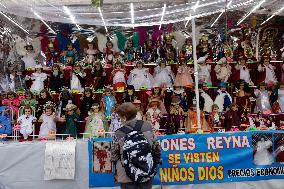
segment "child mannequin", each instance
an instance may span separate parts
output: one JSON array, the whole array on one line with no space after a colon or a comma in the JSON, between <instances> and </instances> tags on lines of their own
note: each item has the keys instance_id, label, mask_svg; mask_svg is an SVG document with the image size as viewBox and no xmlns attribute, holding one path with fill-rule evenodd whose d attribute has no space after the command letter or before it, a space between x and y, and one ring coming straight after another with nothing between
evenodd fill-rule
<instances>
[{"instance_id":1,"label":"child mannequin","mask_svg":"<svg viewBox=\"0 0 284 189\"><path fill-rule=\"evenodd\" d=\"M158 63L160 64L156 67L155 66L154 75L154 80L155 86L158 86L162 88L168 88L173 86L174 80L175 80L174 75L171 70L171 68L170 66L166 66L166 61L162 60Z\"/></svg>"},{"instance_id":2,"label":"child mannequin","mask_svg":"<svg viewBox=\"0 0 284 189\"><path fill-rule=\"evenodd\" d=\"M85 73L83 73L82 69L81 71L81 66L78 64L74 65L74 66L71 78L70 89L73 90L80 90L78 91L83 92L84 88L85 80Z\"/></svg>"},{"instance_id":3,"label":"child mannequin","mask_svg":"<svg viewBox=\"0 0 284 189\"><path fill-rule=\"evenodd\" d=\"M104 129L104 121L103 123L104 116L102 112L100 112L100 108L98 103L94 103L91 108L91 110L88 117L86 119L86 126L85 133L89 133L87 137L92 137L94 136L99 137L99 131L105 130Z\"/></svg>"},{"instance_id":4,"label":"child mannequin","mask_svg":"<svg viewBox=\"0 0 284 189\"><path fill-rule=\"evenodd\" d=\"M39 138L41 139L45 139L50 138L50 135L49 135L51 132L56 133L56 117L54 111L54 107L51 105L46 105L44 108L44 112L39 119L39 121L43 121L42 122L39 133Z\"/></svg>"},{"instance_id":5,"label":"child mannequin","mask_svg":"<svg viewBox=\"0 0 284 189\"><path fill-rule=\"evenodd\" d=\"M110 88L106 88L104 94L104 95L101 101L101 107L103 107L104 113L106 117L110 117L113 109L114 108L116 104L116 100L114 96L113 92Z\"/></svg>"},{"instance_id":6,"label":"child mannequin","mask_svg":"<svg viewBox=\"0 0 284 189\"><path fill-rule=\"evenodd\" d=\"M228 63L227 65L227 61L225 57L224 57L220 59L214 69L215 70L217 79L222 82L226 82L228 81L230 76L232 72L231 71L231 67Z\"/></svg>"},{"instance_id":7,"label":"child mannequin","mask_svg":"<svg viewBox=\"0 0 284 189\"><path fill-rule=\"evenodd\" d=\"M183 87L188 86L193 84L193 80L191 76L192 73L193 75L193 71L192 68L188 67L187 64L186 60L185 59L181 59L181 65L179 66L178 67L177 73L175 81L175 85L178 86L179 86Z\"/></svg>"},{"instance_id":8,"label":"child mannequin","mask_svg":"<svg viewBox=\"0 0 284 189\"><path fill-rule=\"evenodd\" d=\"M254 112L256 113L260 112L263 113L267 113L267 114L271 113L271 107L269 99L269 94L267 90L266 91L266 87L265 83L260 83L258 89L255 89L254 93L256 97L256 104Z\"/></svg>"},{"instance_id":9,"label":"child mannequin","mask_svg":"<svg viewBox=\"0 0 284 189\"><path fill-rule=\"evenodd\" d=\"M32 134L33 130L33 122L37 119L33 116L32 115L32 110L30 106L28 105L26 105L24 109L24 115L20 116L17 120L20 126L20 133L23 135L24 139L23 141L27 141L30 134Z\"/></svg>"},{"instance_id":10,"label":"child mannequin","mask_svg":"<svg viewBox=\"0 0 284 189\"><path fill-rule=\"evenodd\" d=\"M44 89L44 82L47 78L47 74L42 72L42 66L40 65L36 65L35 68L35 73L32 73L31 78L29 79L33 80L33 82L30 89L33 93L37 93L37 94L42 90Z\"/></svg>"}]
</instances>

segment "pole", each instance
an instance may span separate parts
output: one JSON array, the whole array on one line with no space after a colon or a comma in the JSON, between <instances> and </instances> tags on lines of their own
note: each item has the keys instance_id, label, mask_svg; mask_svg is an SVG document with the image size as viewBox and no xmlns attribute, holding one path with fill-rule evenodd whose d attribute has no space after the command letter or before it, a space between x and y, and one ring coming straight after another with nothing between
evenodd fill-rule
<instances>
[{"instance_id":1,"label":"pole","mask_svg":"<svg viewBox=\"0 0 284 189\"><path fill-rule=\"evenodd\" d=\"M195 20L193 16L191 20L192 26L192 34L193 50L194 67L195 84L196 103L197 119L197 125L198 129L201 129L200 112L199 101L199 97L198 80L198 67L196 51L196 42L195 25Z\"/></svg>"}]
</instances>

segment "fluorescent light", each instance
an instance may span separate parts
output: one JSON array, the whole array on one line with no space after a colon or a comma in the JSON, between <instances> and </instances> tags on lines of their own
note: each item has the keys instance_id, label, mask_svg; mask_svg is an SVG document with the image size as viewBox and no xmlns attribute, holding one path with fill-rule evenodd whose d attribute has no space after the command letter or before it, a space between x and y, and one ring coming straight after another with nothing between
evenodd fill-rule
<instances>
[{"instance_id":1,"label":"fluorescent light","mask_svg":"<svg viewBox=\"0 0 284 189\"><path fill-rule=\"evenodd\" d=\"M103 23L105 28L106 33L108 33L108 31L106 26L105 21L102 14L101 9L102 8L98 7L99 12Z\"/></svg>"},{"instance_id":2,"label":"fluorescent light","mask_svg":"<svg viewBox=\"0 0 284 189\"><path fill-rule=\"evenodd\" d=\"M166 4L165 3L162 11L162 14L160 23L159 30L161 29L163 19L165 12L166 8Z\"/></svg>"},{"instance_id":3,"label":"fluorescent light","mask_svg":"<svg viewBox=\"0 0 284 189\"><path fill-rule=\"evenodd\" d=\"M266 0L263 0L258 4L247 14L241 19L237 22L237 26L241 24L246 18L259 8L265 1Z\"/></svg>"},{"instance_id":4,"label":"fluorescent light","mask_svg":"<svg viewBox=\"0 0 284 189\"><path fill-rule=\"evenodd\" d=\"M56 34L56 32L46 23L38 13L32 10L34 15L40 19L41 21L41 23L42 21L44 25L47 26L50 31L54 34Z\"/></svg>"},{"instance_id":5,"label":"fluorescent light","mask_svg":"<svg viewBox=\"0 0 284 189\"><path fill-rule=\"evenodd\" d=\"M226 8L227 6L227 8L230 7L231 3L232 5L232 0L227 4Z\"/></svg>"},{"instance_id":6,"label":"fluorescent light","mask_svg":"<svg viewBox=\"0 0 284 189\"><path fill-rule=\"evenodd\" d=\"M4 16L6 18L11 22L17 26L21 29L26 33L29 34L28 30L25 29L20 25L13 20L8 16L1 11L0 10L0 14Z\"/></svg>"},{"instance_id":7,"label":"fluorescent light","mask_svg":"<svg viewBox=\"0 0 284 189\"><path fill-rule=\"evenodd\" d=\"M187 21L185 25L186 28L189 22L192 18L191 12L190 15L187 19Z\"/></svg>"},{"instance_id":8,"label":"fluorescent light","mask_svg":"<svg viewBox=\"0 0 284 189\"><path fill-rule=\"evenodd\" d=\"M69 17L73 24L75 24L79 31L80 29L81 31L81 27L78 25L74 16L71 12L68 7L64 6L63 7L64 11Z\"/></svg>"},{"instance_id":9,"label":"fluorescent light","mask_svg":"<svg viewBox=\"0 0 284 189\"><path fill-rule=\"evenodd\" d=\"M194 6L193 9L194 13L195 12L199 5L199 2L201 1L198 0Z\"/></svg>"},{"instance_id":10,"label":"fluorescent light","mask_svg":"<svg viewBox=\"0 0 284 189\"><path fill-rule=\"evenodd\" d=\"M214 25L219 19L225 11L224 9L218 16L215 20L211 25L212 28Z\"/></svg>"},{"instance_id":11,"label":"fluorescent light","mask_svg":"<svg viewBox=\"0 0 284 189\"><path fill-rule=\"evenodd\" d=\"M263 22L260 24L262 25L269 21L271 19L278 14L284 10L284 5L283 7L274 13L268 18Z\"/></svg>"},{"instance_id":12,"label":"fluorescent light","mask_svg":"<svg viewBox=\"0 0 284 189\"><path fill-rule=\"evenodd\" d=\"M134 15L134 7L133 3L130 4L131 14L131 22L133 26L134 29L134 22L135 24Z\"/></svg>"},{"instance_id":13,"label":"fluorescent light","mask_svg":"<svg viewBox=\"0 0 284 189\"><path fill-rule=\"evenodd\" d=\"M4 7L6 9L8 8L3 4L0 2L0 5Z\"/></svg>"}]
</instances>

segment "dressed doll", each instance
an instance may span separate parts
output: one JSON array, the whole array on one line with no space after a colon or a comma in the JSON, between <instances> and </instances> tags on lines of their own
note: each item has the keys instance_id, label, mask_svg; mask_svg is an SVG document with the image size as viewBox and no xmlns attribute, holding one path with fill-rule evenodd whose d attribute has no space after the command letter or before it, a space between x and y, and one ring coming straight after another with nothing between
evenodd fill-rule
<instances>
[{"instance_id":1,"label":"dressed doll","mask_svg":"<svg viewBox=\"0 0 284 189\"><path fill-rule=\"evenodd\" d=\"M212 84L211 77L211 65L207 64L206 65L206 61L207 57L200 57L198 60L198 69L199 83L207 83L205 84L210 85Z\"/></svg>"},{"instance_id":2,"label":"dressed doll","mask_svg":"<svg viewBox=\"0 0 284 189\"><path fill-rule=\"evenodd\" d=\"M22 58L22 60L25 64L25 69L30 68L35 68L35 67L37 64L35 59L37 56L37 55L34 51L34 49L32 45L29 45L25 46L26 51L26 55Z\"/></svg>"},{"instance_id":3,"label":"dressed doll","mask_svg":"<svg viewBox=\"0 0 284 189\"><path fill-rule=\"evenodd\" d=\"M146 42L143 49L142 48L144 62L151 63L151 62L155 62L158 58L156 49L153 43L152 39L148 38Z\"/></svg>"},{"instance_id":4,"label":"dressed doll","mask_svg":"<svg viewBox=\"0 0 284 189\"><path fill-rule=\"evenodd\" d=\"M105 129L103 119L104 121L104 115L100 110L99 104L95 103L94 103L91 108L91 110L88 117L86 119L87 122L86 123L85 133L90 133L86 136L88 137L92 137L94 136L98 137L100 136L99 132L104 130Z\"/></svg>"},{"instance_id":5,"label":"dressed doll","mask_svg":"<svg viewBox=\"0 0 284 189\"><path fill-rule=\"evenodd\" d=\"M196 132L198 130L197 117L196 104L193 104L192 108L186 113L188 114L187 117L185 127L186 125L186 133ZM205 114L201 109L200 114L200 121L201 127L200 129L204 131L211 131L205 118Z\"/></svg>"},{"instance_id":6,"label":"dressed doll","mask_svg":"<svg viewBox=\"0 0 284 189\"><path fill-rule=\"evenodd\" d=\"M66 134L68 134L73 137L76 137L78 133L78 129L79 125L78 123L79 115L76 113L74 112L77 110L77 106L73 104L67 104L66 109L65 107L66 114L64 119L66 120L66 124L64 130L63 128L63 133Z\"/></svg>"},{"instance_id":7,"label":"dressed doll","mask_svg":"<svg viewBox=\"0 0 284 189\"><path fill-rule=\"evenodd\" d=\"M32 73L31 77L30 78L33 82L30 89L33 93L38 93L42 90L44 89L44 82L47 78L47 74L42 72L42 66L40 65L36 65L35 68L35 73Z\"/></svg>"},{"instance_id":8,"label":"dressed doll","mask_svg":"<svg viewBox=\"0 0 284 189\"><path fill-rule=\"evenodd\" d=\"M214 103L212 99L208 94L206 91L208 89L207 86L208 85L201 85L199 89L200 95L204 100L204 106L203 111L207 113L210 113L212 110L212 106Z\"/></svg>"},{"instance_id":9,"label":"dressed doll","mask_svg":"<svg viewBox=\"0 0 284 189\"><path fill-rule=\"evenodd\" d=\"M203 35L200 40L200 42L198 46L197 47L197 51L198 57L203 57L209 54L210 58L212 56L211 53L212 55L212 50L210 45L208 41L208 37L207 35Z\"/></svg>"},{"instance_id":10,"label":"dressed doll","mask_svg":"<svg viewBox=\"0 0 284 189\"><path fill-rule=\"evenodd\" d=\"M234 94L234 104L235 102L238 106L239 111L242 112L246 109L250 109L250 98L251 94L249 92L248 84L243 80L239 80L236 84L236 90Z\"/></svg>"},{"instance_id":11,"label":"dressed doll","mask_svg":"<svg viewBox=\"0 0 284 189\"><path fill-rule=\"evenodd\" d=\"M178 97L180 101L180 105L185 113L188 109L188 100L186 92L184 89L184 87L178 86L174 86L173 96L174 95Z\"/></svg>"},{"instance_id":12,"label":"dressed doll","mask_svg":"<svg viewBox=\"0 0 284 189\"><path fill-rule=\"evenodd\" d=\"M224 116L225 117L224 124L226 131L231 131L233 129L239 128L241 124L241 116L239 110L238 112L238 108L237 104L233 103L232 103L230 107L230 110L225 113Z\"/></svg>"},{"instance_id":13,"label":"dressed doll","mask_svg":"<svg viewBox=\"0 0 284 189\"><path fill-rule=\"evenodd\" d=\"M103 68L100 62L98 61L96 61L94 66L92 70L92 76L94 80L93 87L95 90L100 89L102 89L106 83L105 82L106 73L105 73Z\"/></svg>"},{"instance_id":14,"label":"dressed doll","mask_svg":"<svg viewBox=\"0 0 284 189\"><path fill-rule=\"evenodd\" d=\"M275 130L276 128L276 126L272 116L268 116L264 117L261 112L258 112L256 116L252 117L251 116L250 122L252 125L256 125L254 126L259 130Z\"/></svg>"},{"instance_id":15,"label":"dressed doll","mask_svg":"<svg viewBox=\"0 0 284 189\"><path fill-rule=\"evenodd\" d=\"M19 107L21 102L19 98L17 97L16 93L12 92L8 92L7 94L7 98L6 98L2 100L2 104L3 106L7 106L9 109L11 113L11 118L14 119L14 116L18 116Z\"/></svg>"},{"instance_id":16,"label":"dressed doll","mask_svg":"<svg viewBox=\"0 0 284 189\"><path fill-rule=\"evenodd\" d=\"M39 119L42 123L40 127L39 136L40 139L53 138L55 138L50 136L50 133L56 133L56 117L54 111L54 107L51 105L46 105L44 108L44 112Z\"/></svg>"},{"instance_id":17,"label":"dressed doll","mask_svg":"<svg viewBox=\"0 0 284 189\"><path fill-rule=\"evenodd\" d=\"M132 102L137 99L137 96L134 95L135 90L133 85L128 85L126 89L126 91L123 95L123 97L122 101L125 102Z\"/></svg>"},{"instance_id":18,"label":"dressed doll","mask_svg":"<svg viewBox=\"0 0 284 189\"><path fill-rule=\"evenodd\" d=\"M166 35L165 38L165 43L163 47L161 48L160 49L160 53L159 51L160 57L160 58L164 58L167 62L171 63L175 62L177 58L177 54L176 50L172 44L173 38L173 36L171 35Z\"/></svg>"},{"instance_id":19,"label":"dressed doll","mask_svg":"<svg viewBox=\"0 0 284 189\"><path fill-rule=\"evenodd\" d=\"M133 41L130 39L128 39L126 43L124 52L125 54L125 62L133 62L135 59L136 50L133 46Z\"/></svg>"},{"instance_id":20,"label":"dressed doll","mask_svg":"<svg viewBox=\"0 0 284 189\"><path fill-rule=\"evenodd\" d=\"M272 152L269 151L270 148L272 148L273 143L269 140L265 140L264 136L263 138L262 136L261 139L256 143L255 150L254 159L253 161L255 165L269 165L273 164L274 160L272 153Z\"/></svg>"},{"instance_id":21,"label":"dressed doll","mask_svg":"<svg viewBox=\"0 0 284 189\"><path fill-rule=\"evenodd\" d=\"M109 132L113 132L113 133L115 132L123 126L120 118L118 114L114 111L111 115L111 121L109 129ZM114 134L111 134L112 139L114 136Z\"/></svg>"},{"instance_id":22,"label":"dressed doll","mask_svg":"<svg viewBox=\"0 0 284 189\"><path fill-rule=\"evenodd\" d=\"M175 95L173 95L171 100L170 113L170 118L169 127L167 133L169 134L178 133L178 132L183 126L184 121L184 117L185 113L184 112L181 105L180 104L180 97Z\"/></svg>"},{"instance_id":23,"label":"dressed doll","mask_svg":"<svg viewBox=\"0 0 284 189\"><path fill-rule=\"evenodd\" d=\"M79 55L76 49L74 48L73 47L72 43L68 43L70 44L67 44L67 48L66 55L67 58L70 57L72 58L73 62L77 62L79 59Z\"/></svg>"},{"instance_id":24,"label":"dressed doll","mask_svg":"<svg viewBox=\"0 0 284 189\"><path fill-rule=\"evenodd\" d=\"M56 50L53 43L51 41L48 45L47 49L45 53L46 61L46 66L52 66L59 61L59 57L60 53Z\"/></svg>"},{"instance_id":25,"label":"dressed doll","mask_svg":"<svg viewBox=\"0 0 284 189\"><path fill-rule=\"evenodd\" d=\"M234 79L238 80L240 80L238 79L243 80L250 85L253 85L253 83L250 76L250 69L247 67L246 58L247 57L241 56L239 58L239 64L235 65L236 72L233 74L235 75Z\"/></svg>"},{"instance_id":26,"label":"dressed doll","mask_svg":"<svg viewBox=\"0 0 284 189\"><path fill-rule=\"evenodd\" d=\"M9 111L6 106L0 106L0 136L7 135L5 136L12 134L12 127L11 120L8 113ZM1 142L1 138L0 140Z\"/></svg>"},{"instance_id":27,"label":"dressed doll","mask_svg":"<svg viewBox=\"0 0 284 189\"><path fill-rule=\"evenodd\" d=\"M159 102L159 106L158 107L161 112L162 116L164 114L168 114L167 113L163 100L164 102L164 96L165 98L164 92L165 91L158 87L153 87L152 91L152 95L149 97L149 101L157 101Z\"/></svg>"},{"instance_id":28,"label":"dressed doll","mask_svg":"<svg viewBox=\"0 0 284 189\"><path fill-rule=\"evenodd\" d=\"M277 83L277 79L275 73L275 71L273 71L277 68L273 66L270 63L270 58L266 56L266 57L263 58L263 65L261 64L259 64L257 69L260 75L259 74L260 82L266 82L264 83L269 84L271 83L275 84Z\"/></svg>"},{"instance_id":29,"label":"dressed doll","mask_svg":"<svg viewBox=\"0 0 284 189\"><path fill-rule=\"evenodd\" d=\"M193 80L191 76L192 73L193 75L193 71L192 68L188 67L186 62L183 58L181 61L181 65L179 66L178 67L177 73L175 81L175 86L179 86L183 87L188 86L193 84Z\"/></svg>"},{"instance_id":30,"label":"dressed doll","mask_svg":"<svg viewBox=\"0 0 284 189\"><path fill-rule=\"evenodd\" d=\"M281 69L281 82L284 82L284 64L282 64ZM284 53L284 52L283 51L283 53ZM284 60L284 57L283 58Z\"/></svg>"},{"instance_id":31,"label":"dressed doll","mask_svg":"<svg viewBox=\"0 0 284 189\"><path fill-rule=\"evenodd\" d=\"M218 105L219 109L220 112L224 112L228 110L226 109L231 105L232 101L232 97L231 96L226 90L227 84L223 82L222 81L219 85L219 91L218 89L216 97L214 103L214 104Z\"/></svg>"},{"instance_id":32,"label":"dressed doll","mask_svg":"<svg viewBox=\"0 0 284 189\"><path fill-rule=\"evenodd\" d=\"M141 105L141 101L136 99L137 100L135 100L132 102L135 106L137 110L136 119L139 120L143 120L144 119L144 115L142 106Z\"/></svg>"},{"instance_id":33,"label":"dressed doll","mask_svg":"<svg viewBox=\"0 0 284 189\"><path fill-rule=\"evenodd\" d=\"M188 60L192 60L193 58L193 50L192 39L190 38L186 38L184 45L182 46L182 50L181 52L183 57L187 59Z\"/></svg>"},{"instance_id":34,"label":"dressed doll","mask_svg":"<svg viewBox=\"0 0 284 189\"><path fill-rule=\"evenodd\" d=\"M39 95L37 108L36 109L36 116L39 117L42 115L44 109L44 105L48 103L49 102L53 102L53 99L50 95L49 91L48 91L45 89L43 89L40 93Z\"/></svg>"},{"instance_id":35,"label":"dressed doll","mask_svg":"<svg viewBox=\"0 0 284 189\"><path fill-rule=\"evenodd\" d=\"M159 63L159 64L154 70L154 85L163 88L167 88L172 87L175 80L174 74L172 73L171 68L170 66L166 66L166 62L163 60L162 59Z\"/></svg>"},{"instance_id":36,"label":"dressed doll","mask_svg":"<svg viewBox=\"0 0 284 189\"><path fill-rule=\"evenodd\" d=\"M255 89L254 93L256 97L256 104L254 112L256 113L259 112L266 113L270 113L271 111L271 107L269 99L269 94L267 90L266 91L266 87L265 83L260 83L258 89Z\"/></svg>"},{"instance_id":37,"label":"dressed doll","mask_svg":"<svg viewBox=\"0 0 284 189\"><path fill-rule=\"evenodd\" d=\"M231 71L231 67L227 62L226 58L222 58L217 62L219 63L215 66L214 71L216 72L216 76L219 81L223 82L227 82L229 79L232 72Z\"/></svg>"},{"instance_id":38,"label":"dressed doll","mask_svg":"<svg viewBox=\"0 0 284 189\"><path fill-rule=\"evenodd\" d=\"M38 103L36 99L34 97L33 93L29 91L26 91L25 94L24 98L21 102L21 106L24 106L29 105L35 107L36 107L36 106Z\"/></svg>"},{"instance_id":39,"label":"dressed doll","mask_svg":"<svg viewBox=\"0 0 284 189\"><path fill-rule=\"evenodd\" d=\"M34 129L33 127L33 123L36 119L32 114L32 110L30 106L28 104L24 109L24 114L17 119L17 121L20 126L20 133L23 135L24 139L23 141L25 141L29 138L27 137L32 134Z\"/></svg>"},{"instance_id":40,"label":"dressed doll","mask_svg":"<svg viewBox=\"0 0 284 189\"><path fill-rule=\"evenodd\" d=\"M278 95L278 101L280 108L281 112L284 112L284 83L282 82L283 83L279 83L279 87L277 97Z\"/></svg>"},{"instance_id":41,"label":"dressed doll","mask_svg":"<svg viewBox=\"0 0 284 189\"><path fill-rule=\"evenodd\" d=\"M23 73L24 69L22 68L24 67L16 66L16 69L15 67L14 73L12 77L10 77L12 81L12 86L10 88L15 91L21 90L25 90L27 88L26 85L26 78L25 80L26 76Z\"/></svg>"},{"instance_id":42,"label":"dressed doll","mask_svg":"<svg viewBox=\"0 0 284 189\"><path fill-rule=\"evenodd\" d=\"M85 119L88 115L88 113L91 109L92 106L95 102L95 97L91 88L86 88L84 92L84 94L82 98L81 96L80 110L81 114L80 115L80 119L81 121L85 120Z\"/></svg>"},{"instance_id":43,"label":"dressed doll","mask_svg":"<svg viewBox=\"0 0 284 189\"><path fill-rule=\"evenodd\" d=\"M60 70L60 69L59 65L53 65L52 70L52 71L49 82L49 89L52 91L54 91L58 93L63 86L64 81L63 78L63 74Z\"/></svg>"},{"instance_id":44,"label":"dressed doll","mask_svg":"<svg viewBox=\"0 0 284 189\"><path fill-rule=\"evenodd\" d=\"M117 62L114 64L114 68L112 72L113 80L113 88L115 91L119 88L123 88L124 89L126 88L125 71L123 68L123 66L121 62Z\"/></svg>"},{"instance_id":45,"label":"dressed doll","mask_svg":"<svg viewBox=\"0 0 284 189\"><path fill-rule=\"evenodd\" d=\"M86 62L88 65L92 65L93 63L93 62L97 61L98 57L99 59L99 54L100 54L98 49L96 48L94 48L94 44L91 42L89 42L88 45L88 49L85 50L86 58Z\"/></svg>"},{"instance_id":46,"label":"dressed doll","mask_svg":"<svg viewBox=\"0 0 284 189\"><path fill-rule=\"evenodd\" d=\"M127 84L129 85L133 85L136 90L141 89L141 87L148 88L146 89L151 89L153 85L153 78L151 74L149 73L148 69L143 67L143 65L142 61L137 61L136 66L137 67L132 70L131 70L130 74L128 78Z\"/></svg>"},{"instance_id":47,"label":"dressed doll","mask_svg":"<svg viewBox=\"0 0 284 189\"><path fill-rule=\"evenodd\" d=\"M9 80L9 75L5 73L0 73L0 91L8 91L12 89L10 89L11 85L11 84Z\"/></svg>"},{"instance_id":48,"label":"dressed doll","mask_svg":"<svg viewBox=\"0 0 284 189\"><path fill-rule=\"evenodd\" d=\"M116 100L113 94L113 90L109 89L111 88L106 88L104 93L104 97L103 95L101 102L101 107L103 107L104 113L107 118L111 116L112 111L116 104Z\"/></svg>"},{"instance_id":49,"label":"dressed doll","mask_svg":"<svg viewBox=\"0 0 284 189\"><path fill-rule=\"evenodd\" d=\"M152 100L151 102L150 100L148 107L149 107L146 113L147 120L152 123L153 129L156 133L160 128L160 120L162 116L162 113L160 109L159 110L160 102L161 101Z\"/></svg>"},{"instance_id":50,"label":"dressed doll","mask_svg":"<svg viewBox=\"0 0 284 189\"><path fill-rule=\"evenodd\" d=\"M212 111L209 116L209 124L211 128L212 131L217 131L222 130L224 125L223 125L224 120L223 113L221 113L220 109L219 111L219 106L217 104L213 104L212 109Z\"/></svg>"},{"instance_id":51,"label":"dressed doll","mask_svg":"<svg viewBox=\"0 0 284 189\"><path fill-rule=\"evenodd\" d=\"M109 40L106 44L106 49L105 47L104 52L106 64L108 64L112 65L113 61L114 61L114 57L115 51L113 48L113 43L110 41Z\"/></svg>"},{"instance_id":52,"label":"dressed doll","mask_svg":"<svg viewBox=\"0 0 284 189\"><path fill-rule=\"evenodd\" d=\"M60 94L59 99L59 104L57 114L58 112L58 117L60 117L66 114L66 113L65 109L68 104L72 104L73 102L71 92L70 94L69 90L65 89L64 88Z\"/></svg>"},{"instance_id":53,"label":"dressed doll","mask_svg":"<svg viewBox=\"0 0 284 189\"><path fill-rule=\"evenodd\" d=\"M81 66L78 64L74 65L74 66L71 78L70 89L73 90L80 90L78 91L83 92L84 88L85 80L85 74L82 70Z\"/></svg>"}]
</instances>

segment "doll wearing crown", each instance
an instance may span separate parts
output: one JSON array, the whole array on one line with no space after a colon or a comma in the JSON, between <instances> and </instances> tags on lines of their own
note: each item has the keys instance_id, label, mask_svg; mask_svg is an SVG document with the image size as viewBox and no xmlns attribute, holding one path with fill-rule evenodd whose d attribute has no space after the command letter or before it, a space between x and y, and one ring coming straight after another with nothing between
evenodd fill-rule
<instances>
[{"instance_id":1,"label":"doll wearing crown","mask_svg":"<svg viewBox=\"0 0 284 189\"><path fill-rule=\"evenodd\" d=\"M86 123L85 133L89 133L84 137L94 137L92 136L100 137L99 132L104 130L105 129L103 119L104 121L104 114L100 111L100 107L99 104L95 103L91 106L91 109L89 113L89 115L86 119L87 122Z\"/></svg>"},{"instance_id":2,"label":"doll wearing crown","mask_svg":"<svg viewBox=\"0 0 284 189\"><path fill-rule=\"evenodd\" d=\"M253 85L253 83L251 79L250 73L250 69L248 69L246 61L246 57L242 56L240 56L239 59L239 64L235 65L236 72L233 74L235 75L234 79L238 80L240 80L238 79L243 80L250 85Z\"/></svg>"},{"instance_id":3,"label":"doll wearing crown","mask_svg":"<svg viewBox=\"0 0 284 189\"><path fill-rule=\"evenodd\" d=\"M277 83L277 79L275 73L275 69L277 68L270 64L270 58L266 56L262 59L263 64L259 64L257 70L258 70L259 78L259 82L266 82L264 83L269 84L271 83L275 84Z\"/></svg>"},{"instance_id":4,"label":"doll wearing crown","mask_svg":"<svg viewBox=\"0 0 284 189\"><path fill-rule=\"evenodd\" d=\"M47 81L47 74L42 72L42 66L40 65L36 65L35 68L35 73L32 73L31 77L30 78L33 82L30 89L31 91L38 94L39 92L40 94L40 91L44 89L44 83L46 79Z\"/></svg>"},{"instance_id":5,"label":"doll wearing crown","mask_svg":"<svg viewBox=\"0 0 284 189\"><path fill-rule=\"evenodd\" d=\"M160 87L163 88L168 88L173 86L175 79L173 72L172 73L171 68L170 66L166 66L166 61L162 60L158 63L160 64L154 69L154 81L155 85Z\"/></svg>"},{"instance_id":6,"label":"doll wearing crown","mask_svg":"<svg viewBox=\"0 0 284 189\"><path fill-rule=\"evenodd\" d=\"M206 56L204 57L200 57L197 62L198 62L198 69L199 83L207 83L205 84L210 85L212 84L211 77L211 65L207 64L206 65L206 61L207 57Z\"/></svg>"},{"instance_id":7,"label":"doll wearing crown","mask_svg":"<svg viewBox=\"0 0 284 189\"><path fill-rule=\"evenodd\" d=\"M51 41L48 45L47 49L45 53L46 59L46 66L53 66L53 64L58 62L59 58L59 54L60 54L55 48L53 43Z\"/></svg>"},{"instance_id":8,"label":"doll wearing crown","mask_svg":"<svg viewBox=\"0 0 284 189\"><path fill-rule=\"evenodd\" d=\"M25 45L26 51L26 55L22 58L22 62L23 61L25 65L25 69L30 68L35 68L35 67L37 64L35 58L36 60L37 55L34 50L33 46L31 45L27 45L26 47Z\"/></svg>"},{"instance_id":9,"label":"doll wearing crown","mask_svg":"<svg viewBox=\"0 0 284 189\"><path fill-rule=\"evenodd\" d=\"M75 64L77 65L74 65L71 78L70 87L71 90L80 90L78 91L83 92L85 83L85 74L82 69L80 65L79 64Z\"/></svg>"},{"instance_id":10,"label":"doll wearing crown","mask_svg":"<svg viewBox=\"0 0 284 189\"><path fill-rule=\"evenodd\" d=\"M226 58L222 58L217 62L219 63L215 66L214 70L216 74L217 79L222 82L227 82L229 79L232 73L231 71L231 67L227 62Z\"/></svg>"},{"instance_id":11,"label":"doll wearing crown","mask_svg":"<svg viewBox=\"0 0 284 189\"><path fill-rule=\"evenodd\" d=\"M164 40L165 40L165 45L161 48L160 49L160 58L164 58L167 62L175 62L177 58L177 53L175 47L172 45L173 37L172 35L167 35Z\"/></svg>"},{"instance_id":12,"label":"doll wearing crown","mask_svg":"<svg viewBox=\"0 0 284 189\"><path fill-rule=\"evenodd\" d=\"M256 99L256 104L254 112L257 113L259 112L264 113L271 113L271 105L269 99L270 96L268 90L267 92L265 83L260 83L257 90L256 88L254 92Z\"/></svg>"},{"instance_id":13,"label":"doll wearing crown","mask_svg":"<svg viewBox=\"0 0 284 189\"><path fill-rule=\"evenodd\" d=\"M192 40L191 38L187 38L185 41L184 45L182 46L182 50L181 52L183 56L184 57L188 60L192 60L193 58L193 49Z\"/></svg>"},{"instance_id":14,"label":"doll wearing crown","mask_svg":"<svg viewBox=\"0 0 284 189\"><path fill-rule=\"evenodd\" d=\"M162 116L162 113L160 109L159 110L160 103L161 102L154 99L150 101L148 107L149 105L149 107L146 113L147 120L152 123L153 127L153 129L156 133L160 128L160 120Z\"/></svg>"},{"instance_id":15,"label":"doll wearing crown","mask_svg":"<svg viewBox=\"0 0 284 189\"><path fill-rule=\"evenodd\" d=\"M148 63L155 62L158 58L157 52L155 47L151 38L147 40L145 44L143 50L142 48L144 62Z\"/></svg>"}]
</instances>

